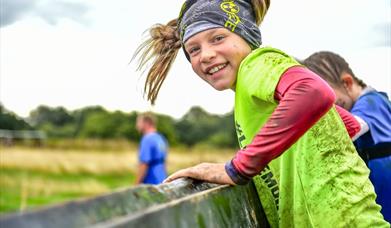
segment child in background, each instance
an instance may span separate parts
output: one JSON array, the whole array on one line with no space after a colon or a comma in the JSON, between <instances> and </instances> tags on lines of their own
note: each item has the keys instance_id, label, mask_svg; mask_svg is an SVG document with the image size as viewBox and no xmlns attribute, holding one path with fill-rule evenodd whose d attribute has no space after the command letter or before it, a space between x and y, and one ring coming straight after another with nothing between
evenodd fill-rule
<instances>
[{"instance_id":1,"label":"child in background","mask_svg":"<svg viewBox=\"0 0 391 228\"><path fill-rule=\"evenodd\" d=\"M356 77L346 61L340 56L332 52L322 51L313 54L304 60L304 64L311 70L325 79L334 90L337 96L337 103L352 113L362 125L361 130L355 137L354 143L362 158L366 161L370 171L370 179L374 185L377 196L376 200L382 207L381 211L387 221L391 222L391 104L385 92L379 92L368 86L361 80Z\"/></svg>"},{"instance_id":2,"label":"child in background","mask_svg":"<svg viewBox=\"0 0 391 228\"><path fill-rule=\"evenodd\" d=\"M241 148L233 159L225 164L204 163L178 171L167 178L166 183L181 177L187 177L221 184L242 185L254 180L261 202L271 227L390 227L380 213L380 206L376 204L373 187L368 178L369 171L356 152L354 146L334 105L335 95L329 86L315 74L299 64L296 60L278 49L267 47L261 47L261 35L258 27L267 11L270 4L269 0L187 0L183 5L178 19L174 19L166 25L157 24L149 30L151 37L141 45L135 54L141 54L139 68L150 67L145 86L145 92L153 105L160 88L179 50L183 50L195 73L203 80L217 90L232 89L235 93L235 123L239 144Z\"/></svg>"}]
</instances>

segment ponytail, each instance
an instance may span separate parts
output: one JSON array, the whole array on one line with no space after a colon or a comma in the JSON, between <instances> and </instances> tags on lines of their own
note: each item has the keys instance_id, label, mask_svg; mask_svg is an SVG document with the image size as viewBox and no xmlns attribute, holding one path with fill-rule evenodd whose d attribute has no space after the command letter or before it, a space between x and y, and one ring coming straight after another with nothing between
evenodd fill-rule
<instances>
[{"instance_id":1,"label":"ponytail","mask_svg":"<svg viewBox=\"0 0 391 228\"><path fill-rule=\"evenodd\" d=\"M151 102L152 106L154 104L160 89L168 73L171 66L174 61L181 46L181 42L179 38L179 33L177 29L177 20L175 19L167 23L167 25L157 24L150 28L149 33L150 37L139 46L132 58L132 60L139 55L138 70L146 69L151 61L152 64L147 75L144 87L144 95L147 94L147 99Z\"/></svg>"},{"instance_id":2,"label":"ponytail","mask_svg":"<svg viewBox=\"0 0 391 228\"><path fill-rule=\"evenodd\" d=\"M252 0L252 5L254 10L256 23L259 26L263 20L267 12L270 5L270 0Z\"/></svg>"}]
</instances>

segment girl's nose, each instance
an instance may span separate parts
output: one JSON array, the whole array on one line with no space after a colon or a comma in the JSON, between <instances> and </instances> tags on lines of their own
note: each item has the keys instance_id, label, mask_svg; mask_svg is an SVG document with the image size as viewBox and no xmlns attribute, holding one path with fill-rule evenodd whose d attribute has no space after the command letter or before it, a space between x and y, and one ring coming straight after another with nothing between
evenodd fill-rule
<instances>
[{"instance_id":1,"label":"girl's nose","mask_svg":"<svg viewBox=\"0 0 391 228\"><path fill-rule=\"evenodd\" d=\"M214 51L211 49L204 49L201 54L201 61L204 62L210 62L216 55L215 51Z\"/></svg>"}]
</instances>

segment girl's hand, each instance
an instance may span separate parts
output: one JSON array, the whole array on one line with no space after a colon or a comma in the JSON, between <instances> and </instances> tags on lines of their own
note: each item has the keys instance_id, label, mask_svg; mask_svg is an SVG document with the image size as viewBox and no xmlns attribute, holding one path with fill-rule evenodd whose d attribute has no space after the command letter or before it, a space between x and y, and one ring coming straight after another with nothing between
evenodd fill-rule
<instances>
[{"instance_id":1,"label":"girl's hand","mask_svg":"<svg viewBox=\"0 0 391 228\"><path fill-rule=\"evenodd\" d=\"M235 184L228 175L225 170L225 164L223 163L202 163L195 166L180 170L176 172L171 175L166 179L165 179L163 183L167 183L179 178L183 177L187 177L212 183L223 184L235 185Z\"/></svg>"}]
</instances>

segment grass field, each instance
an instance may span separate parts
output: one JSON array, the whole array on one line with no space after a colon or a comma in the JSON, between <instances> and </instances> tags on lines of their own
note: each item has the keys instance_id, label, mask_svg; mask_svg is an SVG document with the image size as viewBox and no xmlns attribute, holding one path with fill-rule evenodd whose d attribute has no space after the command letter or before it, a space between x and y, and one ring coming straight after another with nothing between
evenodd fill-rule
<instances>
[{"instance_id":1,"label":"grass field","mask_svg":"<svg viewBox=\"0 0 391 228\"><path fill-rule=\"evenodd\" d=\"M114 150L96 150L92 149L82 150L51 148L7 147L0 147L0 213L6 213L44 205L52 204L83 197L89 197L111 191L115 189L133 185L137 163L136 146L131 146ZM168 172L171 173L178 169L187 167L202 162L224 162L232 158L234 150L194 149L173 148L169 152L167 164Z\"/></svg>"}]
</instances>

